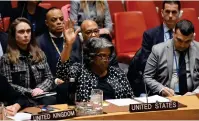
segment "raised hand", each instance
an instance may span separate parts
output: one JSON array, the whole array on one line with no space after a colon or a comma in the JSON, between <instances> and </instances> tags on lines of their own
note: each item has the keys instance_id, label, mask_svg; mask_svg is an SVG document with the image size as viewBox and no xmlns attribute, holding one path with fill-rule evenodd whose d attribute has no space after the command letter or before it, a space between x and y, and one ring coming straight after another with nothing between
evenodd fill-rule
<instances>
[{"instance_id":1,"label":"raised hand","mask_svg":"<svg viewBox=\"0 0 199 121\"><path fill-rule=\"evenodd\" d=\"M78 30L74 31L74 27L73 29L75 21L73 21L69 19L65 21L64 26L64 33L63 31L66 42L66 45L72 45L74 42L78 33L80 30L81 29L76 29Z\"/></svg>"}]
</instances>

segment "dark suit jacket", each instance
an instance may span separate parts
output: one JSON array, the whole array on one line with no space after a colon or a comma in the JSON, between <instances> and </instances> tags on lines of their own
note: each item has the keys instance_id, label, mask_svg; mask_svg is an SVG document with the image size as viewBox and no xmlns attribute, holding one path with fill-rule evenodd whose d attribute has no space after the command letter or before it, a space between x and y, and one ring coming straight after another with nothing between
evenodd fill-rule
<instances>
[{"instance_id":1,"label":"dark suit jacket","mask_svg":"<svg viewBox=\"0 0 199 121\"><path fill-rule=\"evenodd\" d=\"M141 58L143 66L147 65L146 64L146 62L151 52L153 45L155 45L159 43L164 42L164 32L163 25L160 25L160 26L150 29L144 32L143 37L142 47Z\"/></svg>"},{"instance_id":2,"label":"dark suit jacket","mask_svg":"<svg viewBox=\"0 0 199 121\"><path fill-rule=\"evenodd\" d=\"M0 8L0 12L2 17L10 17L11 12L12 10L11 1L1 1Z\"/></svg>"},{"instance_id":3,"label":"dark suit jacket","mask_svg":"<svg viewBox=\"0 0 199 121\"><path fill-rule=\"evenodd\" d=\"M0 41L3 51L4 54L6 51L7 45L7 41L8 37L7 33L1 32L0 33Z\"/></svg>"},{"instance_id":4,"label":"dark suit jacket","mask_svg":"<svg viewBox=\"0 0 199 121\"><path fill-rule=\"evenodd\" d=\"M35 21L36 27L35 36L38 36L42 34L47 31L47 28L45 24L45 18L47 10L39 6L37 7L34 15L32 15L32 19L30 21L30 17L29 19L28 16L27 10L25 5L25 7L23 5L21 6L22 7L14 8L12 12L13 14L11 16L11 21L13 21L17 18L22 16L23 17L28 18L31 23L34 21ZM24 7L24 11L23 12L23 7Z\"/></svg>"}]
</instances>

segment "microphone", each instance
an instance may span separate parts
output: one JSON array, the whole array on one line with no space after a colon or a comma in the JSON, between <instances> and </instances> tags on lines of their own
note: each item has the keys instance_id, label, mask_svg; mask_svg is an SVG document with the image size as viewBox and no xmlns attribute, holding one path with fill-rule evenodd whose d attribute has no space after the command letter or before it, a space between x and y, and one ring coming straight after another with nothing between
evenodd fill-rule
<instances>
[{"instance_id":1,"label":"microphone","mask_svg":"<svg viewBox=\"0 0 199 121\"><path fill-rule=\"evenodd\" d=\"M143 77L142 79L144 84L146 96L146 101L148 105L148 95L147 86L145 81ZM140 75L143 75L141 71L139 71Z\"/></svg>"},{"instance_id":2,"label":"microphone","mask_svg":"<svg viewBox=\"0 0 199 121\"><path fill-rule=\"evenodd\" d=\"M130 112L139 112L150 111L165 110L178 109L178 103L177 101L158 101L158 99L156 99L156 102L150 101L149 103L148 99L149 101L148 96L148 94L146 82L143 78L143 82L145 87L146 98L146 102L138 99L135 100L139 102L140 102L140 101L144 103L138 104L130 104L129 109ZM162 98L160 95L159 97L157 96L156 98L160 98L162 100ZM139 73L141 74L140 70ZM167 100L166 97L165 99ZM154 100L153 98L152 100Z\"/></svg>"},{"instance_id":3,"label":"microphone","mask_svg":"<svg viewBox=\"0 0 199 121\"><path fill-rule=\"evenodd\" d=\"M24 3L21 14L20 18L21 17L22 17L24 12L25 6L26 3Z\"/></svg>"}]
</instances>

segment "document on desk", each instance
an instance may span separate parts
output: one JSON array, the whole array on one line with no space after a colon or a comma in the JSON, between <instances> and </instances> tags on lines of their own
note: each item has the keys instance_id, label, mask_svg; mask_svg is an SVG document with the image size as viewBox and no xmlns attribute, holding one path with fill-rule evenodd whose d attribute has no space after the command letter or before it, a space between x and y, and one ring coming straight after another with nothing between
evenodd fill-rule
<instances>
[{"instance_id":1,"label":"document on desk","mask_svg":"<svg viewBox=\"0 0 199 121\"><path fill-rule=\"evenodd\" d=\"M19 112L20 113L15 114L15 116L7 116L7 118L14 120L21 120L19 121L30 120L31 118L31 114L27 113L23 113Z\"/></svg>"},{"instance_id":2,"label":"document on desk","mask_svg":"<svg viewBox=\"0 0 199 121\"><path fill-rule=\"evenodd\" d=\"M152 103L161 102L171 102L171 100L167 98L157 95L153 95L155 96L149 96L148 99L148 103ZM138 97L134 99L140 101L142 101L140 102L147 103L147 98L145 97Z\"/></svg>"},{"instance_id":3,"label":"document on desk","mask_svg":"<svg viewBox=\"0 0 199 121\"><path fill-rule=\"evenodd\" d=\"M131 104L140 104L140 102L134 100L129 98L125 98L123 99L113 99L105 100L108 102L118 106L129 106Z\"/></svg>"}]
</instances>

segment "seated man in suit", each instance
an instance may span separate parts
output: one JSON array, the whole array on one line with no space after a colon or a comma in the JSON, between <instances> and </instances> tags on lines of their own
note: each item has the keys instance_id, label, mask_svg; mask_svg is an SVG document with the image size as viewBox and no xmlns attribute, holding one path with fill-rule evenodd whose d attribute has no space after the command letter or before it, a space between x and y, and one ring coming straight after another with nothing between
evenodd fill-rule
<instances>
[{"instance_id":1,"label":"seated man in suit","mask_svg":"<svg viewBox=\"0 0 199 121\"><path fill-rule=\"evenodd\" d=\"M199 79L198 81L199 76L198 72L199 66L199 53L198 55L199 47L199 43L194 40L194 27L192 23L188 20L180 20L176 25L173 33L174 35L173 39L170 40L166 42L153 46L152 51L147 61L144 73L144 80L149 88L151 90L152 94L159 94L163 96L174 96L175 94L186 95L197 93L199 92Z\"/></svg>"},{"instance_id":2,"label":"seated man in suit","mask_svg":"<svg viewBox=\"0 0 199 121\"><path fill-rule=\"evenodd\" d=\"M145 93L144 88L144 86L142 78L138 79L140 77L142 77L146 63L147 60L153 46L159 43L164 42L172 38L172 30L175 26L176 22L179 20L179 16L181 7L180 1L176 1L171 0L167 1L163 1L163 7L161 11L162 16L163 20L163 24L154 28L147 30L143 33L143 37L142 46L138 53L137 52L135 58L134 58L129 66L129 70L127 76L129 80L134 92L137 97L138 95L139 97L140 93ZM141 65L139 66L135 66L135 64L137 65ZM133 73L133 72L137 72L138 73Z\"/></svg>"}]
</instances>

